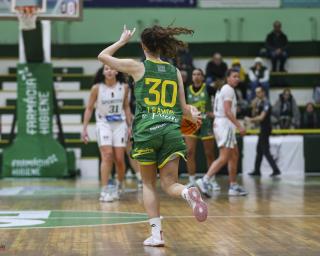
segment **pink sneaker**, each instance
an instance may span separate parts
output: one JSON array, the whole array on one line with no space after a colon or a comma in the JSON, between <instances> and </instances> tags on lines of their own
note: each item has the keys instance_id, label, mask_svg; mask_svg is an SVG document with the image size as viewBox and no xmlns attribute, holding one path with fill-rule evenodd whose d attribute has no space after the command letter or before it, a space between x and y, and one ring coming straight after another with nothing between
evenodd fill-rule
<instances>
[{"instance_id":1,"label":"pink sneaker","mask_svg":"<svg viewBox=\"0 0 320 256\"><path fill-rule=\"evenodd\" d=\"M189 204L192 208L193 209L193 213L196 219L200 222L206 221L208 213L208 208L206 203L202 200L200 191L195 187L189 187L186 195L185 198Z\"/></svg>"}]
</instances>

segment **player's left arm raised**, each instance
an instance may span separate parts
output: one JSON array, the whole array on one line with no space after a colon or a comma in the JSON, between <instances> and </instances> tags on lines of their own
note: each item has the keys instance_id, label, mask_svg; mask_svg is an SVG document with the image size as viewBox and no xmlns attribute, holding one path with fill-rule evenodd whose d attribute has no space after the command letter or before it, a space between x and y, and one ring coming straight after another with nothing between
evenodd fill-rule
<instances>
[{"instance_id":1,"label":"player's left arm raised","mask_svg":"<svg viewBox=\"0 0 320 256\"><path fill-rule=\"evenodd\" d=\"M114 69L118 71L126 73L132 76L134 79L136 81L143 76L144 72L144 66L143 64L132 59L121 59L114 57L113 56L117 50L118 50L128 43L129 41L133 36L135 32L135 28L132 30L128 30L124 24L124 28L119 40L114 43L103 50L102 50L98 56L99 61L100 61L104 64L109 66Z\"/></svg>"}]
</instances>

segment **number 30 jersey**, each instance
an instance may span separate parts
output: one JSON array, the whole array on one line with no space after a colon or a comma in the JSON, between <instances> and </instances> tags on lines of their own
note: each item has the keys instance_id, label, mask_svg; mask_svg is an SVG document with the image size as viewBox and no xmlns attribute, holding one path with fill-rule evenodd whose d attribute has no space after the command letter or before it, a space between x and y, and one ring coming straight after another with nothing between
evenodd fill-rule
<instances>
[{"instance_id":1,"label":"number 30 jersey","mask_svg":"<svg viewBox=\"0 0 320 256\"><path fill-rule=\"evenodd\" d=\"M135 141L144 141L159 135L166 134L170 130L179 128L182 116L182 112L179 99L177 71L176 67L167 62L146 60L144 62L145 71L144 75L140 80L136 82L135 89L136 107L133 130L134 138Z\"/></svg>"},{"instance_id":2,"label":"number 30 jersey","mask_svg":"<svg viewBox=\"0 0 320 256\"><path fill-rule=\"evenodd\" d=\"M125 94L125 86L121 83L117 82L114 86L108 86L103 83L100 83L98 89L98 94L96 104L96 121L112 122L121 121L125 121L125 116L124 112L123 105Z\"/></svg>"}]
</instances>

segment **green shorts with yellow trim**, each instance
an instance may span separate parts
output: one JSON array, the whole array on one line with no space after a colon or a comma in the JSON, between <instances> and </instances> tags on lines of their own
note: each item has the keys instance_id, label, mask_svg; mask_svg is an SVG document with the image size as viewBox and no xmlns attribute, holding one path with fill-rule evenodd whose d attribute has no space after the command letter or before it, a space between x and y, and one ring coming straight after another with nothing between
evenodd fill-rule
<instances>
[{"instance_id":1,"label":"green shorts with yellow trim","mask_svg":"<svg viewBox=\"0 0 320 256\"><path fill-rule=\"evenodd\" d=\"M133 141L133 145L131 153L131 157L139 162L139 164L144 165L157 164L158 168L162 168L167 162L174 159L179 155L185 159L186 153L186 146L180 131L179 129L174 129L163 135L159 135L152 138L147 141Z\"/></svg>"},{"instance_id":2,"label":"green shorts with yellow trim","mask_svg":"<svg viewBox=\"0 0 320 256\"><path fill-rule=\"evenodd\" d=\"M184 135L187 137L197 138L203 140L207 140L212 139L214 138L213 129L213 120L211 119L203 119L202 124L199 130L195 133L191 135Z\"/></svg>"}]
</instances>

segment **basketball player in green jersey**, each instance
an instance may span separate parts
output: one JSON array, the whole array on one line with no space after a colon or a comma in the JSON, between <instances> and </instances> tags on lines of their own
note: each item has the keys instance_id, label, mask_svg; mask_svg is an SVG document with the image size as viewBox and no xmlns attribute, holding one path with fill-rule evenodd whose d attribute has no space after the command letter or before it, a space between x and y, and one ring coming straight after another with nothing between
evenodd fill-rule
<instances>
[{"instance_id":1,"label":"basketball player in green jersey","mask_svg":"<svg viewBox=\"0 0 320 256\"><path fill-rule=\"evenodd\" d=\"M178 171L179 159L185 156L186 148L180 130L180 123L182 115L195 120L200 114L195 107L186 104L181 72L169 63L161 61L160 56L171 57L175 55L177 50L185 46L183 42L175 38L175 35L184 34L190 34L194 31L183 28L154 26L144 29L141 35L141 43L146 59L143 63L130 59L120 59L113 57L114 53L128 42L136 30L127 30L126 25L119 40L105 49L99 54L98 59L105 64L121 72L125 72L132 76L135 82L136 109L133 127L133 145L132 156L139 161L143 183L143 199L145 208L150 219L151 236L144 241L144 246L164 246L164 240L161 226L159 200L156 191L157 169L159 169L161 186L166 193L173 197L181 197L186 200L193 209L193 213L198 221L206 220L208 211L206 203L202 199L199 190L195 187L188 188L178 182Z\"/></svg>"},{"instance_id":2,"label":"basketball player in green jersey","mask_svg":"<svg viewBox=\"0 0 320 256\"><path fill-rule=\"evenodd\" d=\"M214 160L214 146L213 125L212 98L214 95L214 88L206 85L204 82L204 74L202 70L197 68L192 71L192 84L186 88L186 99L187 103L192 105L196 107L201 113L202 117L202 124L199 130L195 134L189 135L185 135L185 139L187 147L188 154L188 158L187 165L189 177L189 182L186 186L195 186L196 162L196 154L197 140L200 139L202 141L206 158L208 169ZM211 176L211 181L212 189L216 191L221 189L215 180L215 176Z\"/></svg>"}]
</instances>

